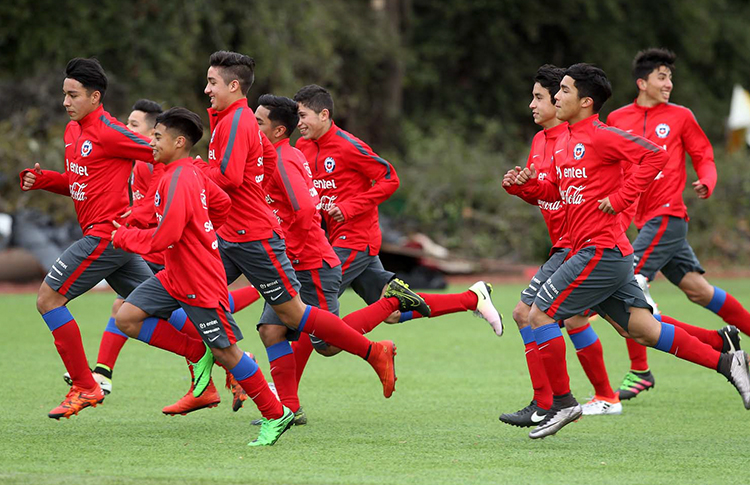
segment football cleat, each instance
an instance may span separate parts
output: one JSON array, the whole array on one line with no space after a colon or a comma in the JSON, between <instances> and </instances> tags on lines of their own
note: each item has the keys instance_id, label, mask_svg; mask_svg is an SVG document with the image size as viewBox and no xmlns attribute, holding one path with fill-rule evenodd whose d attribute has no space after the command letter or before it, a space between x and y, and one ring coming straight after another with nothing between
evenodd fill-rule
<instances>
[{"instance_id":1,"label":"football cleat","mask_svg":"<svg viewBox=\"0 0 750 485\"><path fill-rule=\"evenodd\" d=\"M560 408L554 404L540 424L533 430L529 433L529 437L533 439L542 438L553 435L569 423L576 421L583 415L582 407L577 403L572 406Z\"/></svg>"},{"instance_id":2,"label":"football cleat","mask_svg":"<svg viewBox=\"0 0 750 485\"><path fill-rule=\"evenodd\" d=\"M48 417L54 419L58 420L63 417L67 419L73 415L77 415L83 409L90 407L95 407L104 401L104 395L102 391L98 386L92 390L85 390L73 384L70 390L61 404L48 413Z\"/></svg>"},{"instance_id":3,"label":"football cleat","mask_svg":"<svg viewBox=\"0 0 750 485\"><path fill-rule=\"evenodd\" d=\"M306 414L302 407L301 407L294 413L294 417L292 425L297 426L307 425L307 419ZM263 421L262 418L251 421L251 425L257 426L262 424Z\"/></svg>"},{"instance_id":4,"label":"football cleat","mask_svg":"<svg viewBox=\"0 0 750 485\"><path fill-rule=\"evenodd\" d=\"M391 341L382 341L372 343L370 351L367 360L371 365L378 375L383 386L383 393L386 398L390 398L395 389L395 383L397 379L395 372L395 365L396 345Z\"/></svg>"},{"instance_id":5,"label":"football cleat","mask_svg":"<svg viewBox=\"0 0 750 485\"><path fill-rule=\"evenodd\" d=\"M110 394L112 390L112 380L103 375L96 372L92 372L92 376L97 383L99 384L102 391L105 396ZM65 372L63 376L64 381L67 385L71 386L73 385L73 381L68 372Z\"/></svg>"},{"instance_id":6,"label":"football cleat","mask_svg":"<svg viewBox=\"0 0 750 485\"><path fill-rule=\"evenodd\" d=\"M232 373L227 372L227 376L226 387L231 390L233 397L232 410L236 412L243 407L244 401L248 399L248 396L246 392L231 374Z\"/></svg>"},{"instance_id":7,"label":"football cleat","mask_svg":"<svg viewBox=\"0 0 750 485\"><path fill-rule=\"evenodd\" d=\"M509 425L520 427L530 427L537 426L544 418L549 411L538 406L536 400L532 400L529 405L522 409L513 413L505 413L500 416L499 420Z\"/></svg>"},{"instance_id":8,"label":"football cleat","mask_svg":"<svg viewBox=\"0 0 750 485\"><path fill-rule=\"evenodd\" d=\"M637 397L641 392L651 390L655 385L655 379L650 371L640 372L630 370L623 380L620 387L616 392L620 401L628 400Z\"/></svg>"},{"instance_id":9,"label":"football cleat","mask_svg":"<svg viewBox=\"0 0 750 485\"><path fill-rule=\"evenodd\" d=\"M611 402L608 400L595 396L582 406L582 415L618 415L622 414L622 405L619 401L615 402Z\"/></svg>"},{"instance_id":10,"label":"football cleat","mask_svg":"<svg viewBox=\"0 0 750 485\"><path fill-rule=\"evenodd\" d=\"M410 289L408 284L397 278L395 278L389 282L383 295L384 298L394 297L399 301L399 310L402 312L415 311L424 317L429 317L431 314L431 310L422 297Z\"/></svg>"},{"instance_id":11,"label":"football cleat","mask_svg":"<svg viewBox=\"0 0 750 485\"><path fill-rule=\"evenodd\" d=\"M211 373L214 363L214 357L210 348L204 344L205 348L204 354L198 361L193 363L191 362L193 370L193 395L196 399L201 396L211 381Z\"/></svg>"},{"instance_id":12,"label":"football cleat","mask_svg":"<svg viewBox=\"0 0 750 485\"><path fill-rule=\"evenodd\" d=\"M740 349L740 332L734 325L729 325L717 330L723 341L722 353L734 353Z\"/></svg>"},{"instance_id":13,"label":"football cleat","mask_svg":"<svg viewBox=\"0 0 750 485\"><path fill-rule=\"evenodd\" d=\"M741 395L745 409L750 410L750 373L748 367L748 356L746 352L739 350L732 354L727 354L731 360L728 371L728 375L725 374L730 383L732 383ZM721 358L725 358L723 353Z\"/></svg>"},{"instance_id":14,"label":"football cleat","mask_svg":"<svg viewBox=\"0 0 750 485\"><path fill-rule=\"evenodd\" d=\"M640 274L636 274L635 278L639 286L642 290L644 294L646 302L652 307L652 313L655 315L659 315L660 313L658 309L658 306L655 301L650 294L650 286L646 277Z\"/></svg>"},{"instance_id":15,"label":"football cleat","mask_svg":"<svg viewBox=\"0 0 750 485\"><path fill-rule=\"evenodd\" d=\"M161 411L166 415L185 415L194 411L206 408L212 408L217 406L221 400L212 380L209 380L209 383L202 395L196 398L193 394L194 389L192 385L188 392L174 404L164 407Z\"/></svg>"},{"instance_id":16,"label":"football cleat","mask_svg":"<svg viewBox=\"0 0 750 485\"><path fill-rule=\"evenodd\" d=\"M283 405L283 413L280 418L270 420L265 418L261 418L260 430L258 438L248 444L248 446L271 446L276 443L280 436L290 428L294 419L294 413L288 408Z\"/></svg>"},{"instance_id":17,"label":"football cleat","mask_svg":"<svg viewBox=\"0 0 750 485\"><path fill-rule=\"evenodd\" d=\"M478 298L477 307L473 315L482 318L488 322L493 329L497 336L502 336L504 330L502 317L494 306L491 298L492 286L484 281L478 281L468 289L476 294Z\"/></svg>"}]
</instances>

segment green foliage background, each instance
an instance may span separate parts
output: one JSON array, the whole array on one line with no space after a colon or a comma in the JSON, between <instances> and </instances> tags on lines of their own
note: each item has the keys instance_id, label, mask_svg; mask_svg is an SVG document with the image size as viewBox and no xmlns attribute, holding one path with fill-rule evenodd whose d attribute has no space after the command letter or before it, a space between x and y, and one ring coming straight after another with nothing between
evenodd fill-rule
<instances>
[{"instance_id":1,"label":"green foliage background","mask_svg":"<svg viewBox=\"0 0 750 485\"><path fill-rule=\"evenodd\" d=\"M716 147L719 186L708 203L687 195L692 219L690 241L702 259L747 264L750 227L745 154L728 156L721 149L733 83L750 85L750 3L742 0L647 1L643 0L572 0L567 2L406 0L167 1L163 0L94 1L17 0L0 4L0 195L0 210L11 212L23 206L38 206L62 219L72 217L72 204L66 199L42 193L21 194L16 173L38 160L45 168L63 168L61 133L68 118L60 107L62 74L66 61L75 56L97 56L111 77L105 104L110 113L123 118L136 98L147 97L169 106L183 105L205 116L206 98L202 93L209 54L218 49L236 50L253 56L257 61L256 83L251 92L251 103L265 91L290 96L302 85L316 83L330 88L336 102L336 121L395 163L403 186L382 210L396 217L401 229L423 231L458 253L528 261L544 258L548 241L538 210L506 195L500 187L501 176L510 166L524 162L529 143L536 130L527 108L533 73L543 62L564 66L583 61L597 64L608 72L615 95L604 107L602 115L633 100L635 93L629 65L636 51L651 46L666 46L678 54L673 101L690 107Z\"/></svg>"}]
</instances>

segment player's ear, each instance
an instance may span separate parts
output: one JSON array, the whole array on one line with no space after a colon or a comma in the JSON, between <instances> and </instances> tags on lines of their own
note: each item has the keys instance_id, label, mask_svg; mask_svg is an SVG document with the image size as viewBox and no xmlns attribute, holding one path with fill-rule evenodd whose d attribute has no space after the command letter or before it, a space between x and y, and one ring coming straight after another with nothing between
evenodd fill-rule
<instances>
[{"instance_id":1,"label":"player's ear","mask_svg":"<svg viewBox=\"0 0 750 485\"><path fill-rule=\"evenodd\" d=\"M330 118L330 113L328 109L324 108L319 114L321 121L328 121Z\"/></svg>"}]
</instances>

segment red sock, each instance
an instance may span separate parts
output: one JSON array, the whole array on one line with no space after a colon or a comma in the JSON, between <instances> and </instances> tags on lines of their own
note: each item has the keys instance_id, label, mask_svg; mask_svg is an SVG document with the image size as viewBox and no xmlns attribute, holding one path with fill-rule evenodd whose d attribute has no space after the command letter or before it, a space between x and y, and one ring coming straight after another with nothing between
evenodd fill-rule
<instances>
[{"instance_id":1,"label":"red sock","mask_svg":"<svg viewBox=\"0 0 750 485\"><path fill-rule=\"evenodd\" d=\"M105 331L102 336L99 348L97 363L105 365L111 370L113 370L117 359L122 348L129 338L120 335Z\"/></svg>"},{"instance_id":2,"label":"red sock","mask_svg":"<svg viewBox=\"0 0 750 485\"><path fill-rule=\"evenodd\" d=\"M180 331L185 334L194 339L202 341L202 337L191 320L188 318Z\"/></svg>"},{"instance_id":3,"label":"red sock","mask_svg":"<svg viewBox=\"0 0 750 485\"><path fill-rule=\"evenodd\" d=\"M295 360L296 383L299 384L300 380L310 356L313 351L313 347L308 334L302 333L300 336L298 341L291 343Z\"/></svg>"},{"instance_id":4,"label":"red sock","mask_svg":"<svg viewBox=\"0 0 750 485\"><path fill-rule=\"evenodd\" d=\"M537 405L544 409L550 409L553 397L551 387L546 372L543 361L536 342L532 341L525 345L525 354L530 377L534 391L534 395L533 399L537 401Z\"/></svg>"},{"instance_id":5,"label":"red sock","mask_svg":"<svg viewBox=\"0 0 750 485\"><path fill-rule=\"evenodd\" d=\"M639 344L630 338L626 338L626 343L631 363L630 369L633 371L645 372L649 369L647 357L647 347Z\"/></svg>"},{"instance_id":6,"label":"red sock","mask_svg":"<svg viewBox=\"0 0 750 485\"><path fill-rule=\"evenodd\" d=\"M293 353L289 353L270 362L270 369L271 375L281 402L284 405L296 413L300 406L298 395L298 387L296 378L295 359Z\"/></svg>"},{"instance_id":7,"label":"red sock","mask_svg":"<svg viewBox=\"0 0 750 485\"><path fill-rule=\"evenodd\" d=\"M254 402L265 419L279 419L283 414L283 408L281 403L276 397L270 389L259 367L256 372L251 376L238 382L248 395Z\"/></svg>"},{"instance_id":8,"label":"red sock","mask_svg":"<svg viewBox=\"0 0 750 485\"><path fill-rule=\"evenodd\" d=\"M399 308L399 302L395 297L389 298L382 298L370 305L347 315L342 318L345 323L363 335L368 333L372 330L390 315Z\"/></svg>"},{"instance_id":9,"label":"red sock","mask_svg":"<svg viewBox=\"0 0 750 485\"><path fill-rule=\"evenodd\" d=\"M169 351L181 356L185 357L192 362L196 362L204 355L206 347L202 340L198 340L189 336L185 333L178 331L166 320L159 319L157 324L148 343L152 346Z\"/></svg>"},{"instance_id":10,"label":"red sock","mask_svg":"<svg viewBox=\"0 0 750 485\"><path fill-rule=\"evenodd\" d=\"M97 388L98 384L94 380L87 360L82 342L79 328L75 320L73 319L52 331L55 345L59 354L63 361L64 365L75 385L87 390Z\"/></svg>"},{"instance_id":11,"label":"red sock","mask_svg":"<svg viewBox=\"0 0 750 485\"><path fill-rule=\"evenodd\" d=\"M564 339L560 336L548 341L539 346L539 349L551 388L554 396L560 396L570 392L569 379L566 362L566 348Z\"/></svg>"},{"instance_id":12,"label":"red sock","mask_svg":"<svg viewBox=\"0 0 750 485\"><path fill-rule=\"evenodd\" d=\"M234 307L231 313L236 313L240 311L256 301L260 298L259 292L252 286L248 286L231 291L230 294L234 302Z\"/></svg>"},{"instance_id":13,"label":"red sock","mask_svg":"<svg viewBox=\"0 0 750 485\"><path fill-rule=\"evenodd\" d=\"M726 292L726 298L721 308L716 313L728 324L736 326L739 330L747 335L750 335L750 313L730 294Z\"/></svg>"},{"instance_id":14,"label":"red sock","mask_svg":"<svg viewBox=\"0 0 750 485\"><path fill-rule=\"evenodd\" d=\"M478 299L477 294L470 290L464 292L455 294L439 294L417 293L423 298L430 308L431 312L431 318L447 314L476 310ZM413 312L413 319L423 317L417 312Z\"/></svg>"},{"instance_id":15,"label":"red sock","mask_svg":"<svg viewBox=\"0 0 750 485\"><path fill-rule=\"evenodd\" d=\"M594 342L580 349L576 349L576 354L589 380L594 387L596 396L609 399L617 399L611 387L603 358L603 350L600 340L597 338ZM587 324L579 328L568 330L569 335L574 335L583 331L591 325Z\"/></svg>"},{"instance_id":16,"label":"red sock","mask_svg":"<svg viewBox=\"0 0 750 485\"><path fill-rule=\"evenodd\" d=\"M714 370L717 369L721 353L707 344L702 342L679 327L674 326L674 340L669 352L677 357Z\"/></svg>"},{"instance_id":17,"label":"red sock","mask_svg":"<svg viewBox=\"0 0 750 485\"><path fill-rule=\"evenodd\" d=\"M662 314L661 318L664 323L668 323L681 328L701 341L709 345L720 352L723 348L723 340L717 331L691 325L677 320L671 317Z\"/></svg>"},{"instance_id":18,"label":"red sock","mask_svg":"<svg viewBox=\"0 0 750 485\"><path fill-rule=\"evenodd\" d=\"M349 353L365 358L372 343L361 334L349 326L342 320L333 314L319 309L313 306L308 306L309 312L306 321L300 322L301 331L315 336L331 345L335 346Z\"/></svg>"}]
</instances>

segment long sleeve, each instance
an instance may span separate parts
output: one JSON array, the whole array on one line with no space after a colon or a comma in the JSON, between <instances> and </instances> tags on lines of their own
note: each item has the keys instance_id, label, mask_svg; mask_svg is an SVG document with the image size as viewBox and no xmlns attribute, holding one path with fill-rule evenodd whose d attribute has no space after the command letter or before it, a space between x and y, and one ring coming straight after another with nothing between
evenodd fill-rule
<instances>
[{"instance_id":1,"label":"long sleeve","mask_svg":"<svg viewBox=\"0 0 750 485\"><path fill-rule=\"evenodd\" d=\"M353 145L347 154L350 160L351 167L375 182L370 189L356 196L337 204L346 219L350 219L373 209L386 200L398 189L400 182L395 170L391 164L377 155L365 144L350 139Z\"/></svg>"},{"instance_id":2,"label":"long sleeve","mask_svg":"<svg viewBox=\"0 0 750 485\"><path fill-rule=\"evenodd\" d=\"M131 225L142 228L147 228L153 226L155 217L154 199L159 182L165 170L164 165L160 163L153 164L153 171L147 192L143 198L135 200L131 209L131 215L124 221Z\"/></svg>"},{"instance_id":3,"label":"long sleeve","mask_svg":"<svg viewBox=\"0 0 750 485\"><path fill-rule=\"evenodd\" d=\"M210 178L206 177L206 187L208 203L209 218L215 230L221 227L226 221L231 209L231 197L214 182Z\"/></svg>"},{"instance_id":4,"label":"long sleeve","mask_svg":"<svg viewBox=\"0 0 750 485\"><path fill-rule=\"evenodd\" d=\"M144 137L129 130L125 127L102 116L102 121L107 128L104 128L101 133L102 138L101 143L109 157L131 160L140 160L150 163L154 162L152 149L150 145L150 141Z\"/></svg>"},{"instance_id":5,"label":"long sleeve","mask_svg":"<svg viewBox=\"0 0 750 485\"><path fill-rule=\"evenodd\" d=\"M36 174L36 181L30 190L45 190L62 195L70 196L70 189L67 176L63 173L50 170L42 170L42 174ZM25 174L29 172L33 172L33 169L25 169L19 174L20 178L20 185L23 189L23 179Z\"/></svg>"},{"instance_id":6,"label":"long sleeve","mask_svg":"<svg viewBox=\"0 0 750 485\"><path fill-rule=\"evenodd\" d=\"M690 112L690 116L686 117L683 133L682 141L687 152L691 158L693 166L700 182L706 186L708 190L707 198L711 196L715 188L717 181L717 172L714 157L714 153L711 144L692 113Z\"/></svg>"},{"instance_id":7,"label":"long sleeve","mask_svg":"<svg viewBox=\"0 0 750 485\"><path fill-rule=\"evenodd\" d=\"M224 147L223 151L215 155L216 159L210 161L209 165L201 168L219 187L226 191L231 191L237 188L243 183L246 165L251 148L250 144L252 139L260 143L260 139L257 134L248 134L248 127L243 124L240 118L241 110L237 110L234 115L226 144L219 142L218 146ZM223 136L217 132L217 136Z\"/></svg>"},{"instance_id":8,"label":"long sleeve","mask_svg":"<svg viewBox=\"0 0 750 485\"><path fill-rule=\"evenodd\" d=\"M286 221L289 225L287 231L295 236L286 238L287 252L293 257L289 259L298 259L304 248L317 211L315 200L311 195L302 173L295 169L292 164L286 164L281 158L277 163L277 170L275 176L275 183L284 192L286 200L290 203L293 210L291 221Z\"/></svg>"}]
</instances>

